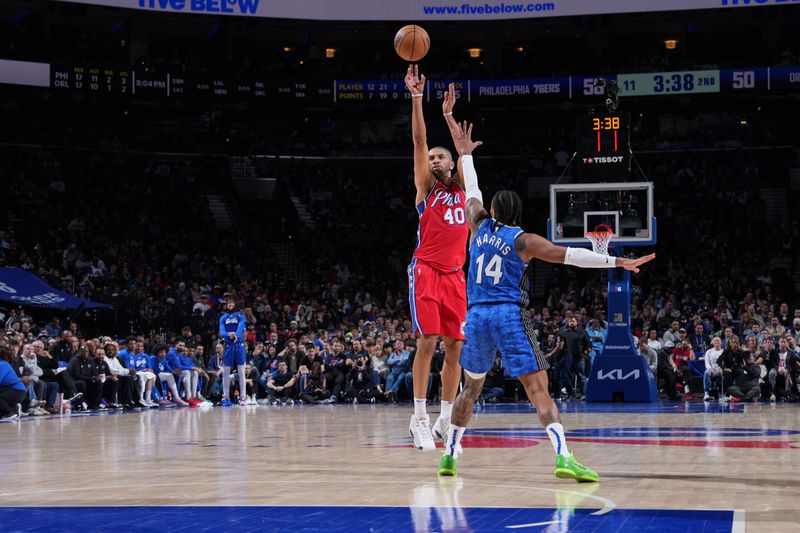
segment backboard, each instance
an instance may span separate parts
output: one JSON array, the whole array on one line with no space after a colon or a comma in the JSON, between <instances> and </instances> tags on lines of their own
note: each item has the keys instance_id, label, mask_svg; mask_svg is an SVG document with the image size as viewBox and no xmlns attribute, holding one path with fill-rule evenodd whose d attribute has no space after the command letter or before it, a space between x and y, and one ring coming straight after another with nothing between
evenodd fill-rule
<instances>
[{"instance_id":1,"label":"backboard","mask_svg":"<svg viewBox=\"0 0 800 533\"><path fill-rule=\"evenodd\" d=\"M628 183L604 183L556 184L550 186L550 215L547 226L547 237L555 244L567 246L591 246L590 241L584 236L587 232L592 231L600 224L606 224L610 226L614 234L611 240L611 246L648 246L656 243L656 221L653 209L653 184L649 182L630 182Z\"/></svg>"}]
</instances>

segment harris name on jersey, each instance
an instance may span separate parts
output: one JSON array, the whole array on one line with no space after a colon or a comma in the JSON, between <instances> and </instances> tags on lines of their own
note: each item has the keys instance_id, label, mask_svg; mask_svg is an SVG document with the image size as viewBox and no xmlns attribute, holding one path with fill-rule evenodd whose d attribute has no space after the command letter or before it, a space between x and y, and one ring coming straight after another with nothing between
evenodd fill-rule
<instances>
[{"instance_id":1,"label":"harris name on jersey","mask_svg":"<svg viewBox=\"0 0 800 533\"><path fill-rule=\"evenodd\" d=\"M486 245L493 246L500 253L505 256L512 251L512 245L498 235L486 233L476 235L476 236L473 244L479 246Z\"/></svg>"}]
</instances>

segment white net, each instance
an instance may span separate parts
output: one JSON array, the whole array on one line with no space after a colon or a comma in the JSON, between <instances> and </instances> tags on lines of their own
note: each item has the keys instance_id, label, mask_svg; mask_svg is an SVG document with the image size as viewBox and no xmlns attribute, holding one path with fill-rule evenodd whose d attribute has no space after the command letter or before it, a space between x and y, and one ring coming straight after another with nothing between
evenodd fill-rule
<instances>
[{"instance_id":1,"label":"white net","mask_svg":"<svg viewBox=\"0 0 800 533\"><path fill-rule=\"evenodd\" d=\"M609 226L605 225L600 225L595 228L595 231L586 233L586 237L592 242L593 252L608 256L608 248L610 241L613 236L613 232Z\"/></svg>"}]
</instances>

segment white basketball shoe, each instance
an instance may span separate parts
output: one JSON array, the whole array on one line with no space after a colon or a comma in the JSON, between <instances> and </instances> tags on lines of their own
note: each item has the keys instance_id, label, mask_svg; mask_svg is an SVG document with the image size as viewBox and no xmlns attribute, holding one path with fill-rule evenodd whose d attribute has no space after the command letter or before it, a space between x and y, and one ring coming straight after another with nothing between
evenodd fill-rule
<instances>
[{"instance_id":1,"label":"white basketball shoe","mask_svg":"<svg viewBox=\"0 0 800 533\"><path fill-rule=\"evenodd\" d=\"M450 426L450 419L445 417L439 416L432 429L433 436L444 443L448 433ZM455 452L456 456L462 455L463 449L460 443L455 447Z\"/></svg>"},{"instance_id":2,"label":"white basketball shoe","mask_svg":"<svg viewBox=\"0 0 800 533\"><path fill-rule=\"evenodd\" d=\"M436 447L430 429L430 420L428 415L421 416L417 417L412 415L409 430L412 437L414 446L423 451L434 451Z\"/></svg>"}]
</instances>

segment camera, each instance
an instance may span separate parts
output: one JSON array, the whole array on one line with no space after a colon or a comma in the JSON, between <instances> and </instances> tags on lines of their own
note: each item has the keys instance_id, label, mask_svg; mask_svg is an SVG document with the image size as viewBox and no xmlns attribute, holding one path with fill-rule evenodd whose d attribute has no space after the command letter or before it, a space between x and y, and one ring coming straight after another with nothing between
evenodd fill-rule
<instances>
[{"instance_id":1,"label":"camera","mask_svg":"<svg viewBox=\"0 0 800 533\"><path fill-rule=\"evenodd\" d=\"M608 113L615 113L619 106L619 86L617 80L607 80L603 78L598 78L594 80L594 87L603 88L603 93L605 96L605 103Z\"/></svg>"}]
</instances>

